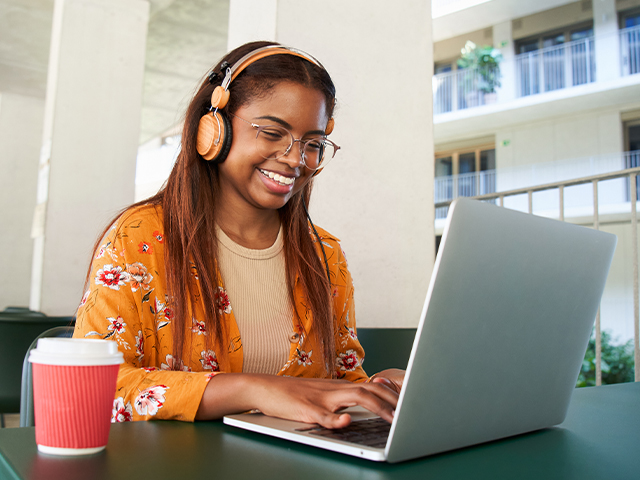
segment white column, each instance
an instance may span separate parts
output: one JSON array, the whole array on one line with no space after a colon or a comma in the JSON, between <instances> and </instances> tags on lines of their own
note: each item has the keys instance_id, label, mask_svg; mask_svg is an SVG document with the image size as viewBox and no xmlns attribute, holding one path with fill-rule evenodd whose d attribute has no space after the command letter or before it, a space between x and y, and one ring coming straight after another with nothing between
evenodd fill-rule
<instances>
[{"instance_id":1,"label":"white column","mask_svg":"<svg viewBox=\"0 0 640 480\"><path fill-rule=\"evenodd\" d=\"M231 50L247 42L260 40L271 41L276 41L278 0L229 0L228 45L228 50Z\"/></svg>"},{"instance_id":2,"label":"white column","mask_svg":"<svg viewBox=\"0 0 640 480\"><path fill-rule=\"evenodd\" d=\"M99 231L117 211L133 201L136 155L138 144L144 61L149 5L146 0L55 0L54 13L37 202L34 221L34 254L30 306L51 315L73 315L82 294L82 286L94 242Z\"/></svg>"},{"instance_id":3,"label":"white column","mask_svg":"<svg viewBox=\"0 0 640 480\"><path fill-rule=\"evenodd\" d=\"M500 65L501 77L501 86L498 91L499 102L505 102L510 101L516 98L516 84L515 45L512 36L511 20L493 26L493 32L494 48L500 49L503 59Z\"/></svg>"},{"instance_id":4,"label":"white column","mask_svg":"<svg viewBox=\"0 0 640 480\"><path fill-rule=\"evenodd\" d=\"M317 178L310 208L312 217L316 223L341 238L355 283L358 324L362 326L415 326L419 319L435 257L433 195L434 165L431 79L433 72L433 56L430 1L408 0L401 5L383 0L278 0L269 2L273 8L264 18L274 19L275 40L307 51L321 61L332 76L337 88L336 128L330 138L343 147L340 155ZM230 46L261 38L252 29L253 9L235 8L261 2L241 0L231 0L229 30Z\"/></svg>"},{"instance_id":5,"label":"white column","mask_svg":"<svg viewBox=\"0 0 640 480\"><path fill-rule=\"evenodd\" d=\"M614 79L620 77L621 73L620 68L620 52L618 30L618 20L615 0L593 0L594 31L595 43L596 81L600 82Z\"/></svg>"},{"instance_id":6,"label":"white column","mask_svg":"<svg viewBox=\"0 0 640 480\"><path fill-rule=\"evenodd\" d=\"M35 205L39 155L44 111L44 99L6 93L1 93L0 101L0 253L0 297L0 311L8 306L29 306L29 299L33 243L31 239L32 218Z\"/></svg>"}]
</instances>

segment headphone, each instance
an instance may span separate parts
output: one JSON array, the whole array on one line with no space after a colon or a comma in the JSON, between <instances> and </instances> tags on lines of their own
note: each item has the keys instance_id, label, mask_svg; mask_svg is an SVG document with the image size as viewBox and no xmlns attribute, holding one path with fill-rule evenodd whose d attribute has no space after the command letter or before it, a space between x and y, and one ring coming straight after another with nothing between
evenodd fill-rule
<instances>
[{"instance_id":1,"label":"headphone","mask_svg":"<svg viewBox=\"0 0 640 480\"><path fill-rule=\"evenodd\" d=\"M225 160L230 150L232 142L232 132L231 123L221 110L227 105L230 96L229 85L243 70L256 61L269 56L281 54L293 55L304 59L324 69L321 63L310 55L297 49L280 45L270 45L255 50L244 56L231 66L222 64L222 70L226 69L225 76L220 86L216 86L211 97L211 107L208 113L201 117L198 129L196 145L198 152L205 160L220 163ZM334 118L329 118L324 135L328 135L332 132L334 125ZM314 174L320 173L318 169Z\"/></svg>"}]
</instances>

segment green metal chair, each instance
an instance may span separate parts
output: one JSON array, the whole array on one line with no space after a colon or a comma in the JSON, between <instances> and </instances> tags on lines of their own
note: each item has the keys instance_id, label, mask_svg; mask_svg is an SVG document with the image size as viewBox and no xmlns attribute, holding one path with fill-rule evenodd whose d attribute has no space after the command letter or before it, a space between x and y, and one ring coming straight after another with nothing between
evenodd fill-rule
<instances>
[{"instance_id":1,"label":"green metal chair","mask_svg":"<svg viewBox=\"0 0 640 480\"><path fill-rule=\"evenodd\" d=\"M40 334L30 345L24 357L22 369L22 379L20 397L20 427L35 426L34 415L33 390L32 365L28 360L30 351L36 347L38 339L42 338L61 337L69 338L73 335L74 327L70 326L53 327Z\"/></svg>"},{"instance_id":2,"label":"green metal chair","mask_svg":"<svg viewBox=\"0 0 640 480\"><path fill-rule=\"evenodd\" d=\"M365 359L363 366L367 374L371 375L387 368L395 368L406 369L416 332L416 328L357 328L358 339L365 351Z\"/></svg>"},{"instance_id":3,"label":"green metal chair","mask_svg":"<svg viewBox=\"0 0 640 480\"><path fill-rule=\"evenodd\" d=\"M39 315L27 310L26 312L10 311L0 312L0 365L3 365L0 369L0 426L4 427L4 414L20 413L20 397L22 368L24 356L34 339L43 332L55 326L72 325L76 322L73 317L49 317L45 315Z\"/></svg>"}]
</instances>

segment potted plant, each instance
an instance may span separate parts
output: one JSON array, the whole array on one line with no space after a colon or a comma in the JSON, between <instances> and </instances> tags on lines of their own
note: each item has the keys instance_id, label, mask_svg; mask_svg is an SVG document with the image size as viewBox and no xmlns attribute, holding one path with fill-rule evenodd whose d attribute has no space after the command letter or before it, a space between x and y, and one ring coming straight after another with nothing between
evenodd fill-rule
<instances>
[{"instance_id":1,"label":"potted plant","mask_svg":"<svg viewBox=\"0 0 640 480\"><path fill-rule=\"evenodd\" d=\"M465 80L467 107L479 105L482 98L483 100L482 104L493 103L497 100L496 88L500 86L500 63L502 60L502 56L499 50L490 46L478 46L473 42L467 41L464 48L461 51L461 58L457 60L457 65L459 69L466 69L467 73Z\"/></svg>"}]
</instances>

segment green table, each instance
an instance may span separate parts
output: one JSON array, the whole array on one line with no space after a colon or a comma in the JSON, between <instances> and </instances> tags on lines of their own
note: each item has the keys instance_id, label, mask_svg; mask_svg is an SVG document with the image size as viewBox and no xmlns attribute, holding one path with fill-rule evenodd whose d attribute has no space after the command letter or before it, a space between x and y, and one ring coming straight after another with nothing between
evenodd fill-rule
<instances>
[{"instance_id":1,"label":"green table","mask_svg":"<svg viewBox=\"0 0 640 480\"><path fill-rule=\"evenodd\" d=\"M9 429L0 430L0 479L154 479L226 478L231 479L362 479L494 479L640 479L640 382L618 385L577 389L574 393L566 422L557 427L448 453L393 465L376 463L235 429L216 422L189 424L177 422L143 422L112 425L108 447L105 452L90 457L62 458L37 454L33 428Z\"/></svg>"}]
</instances>

